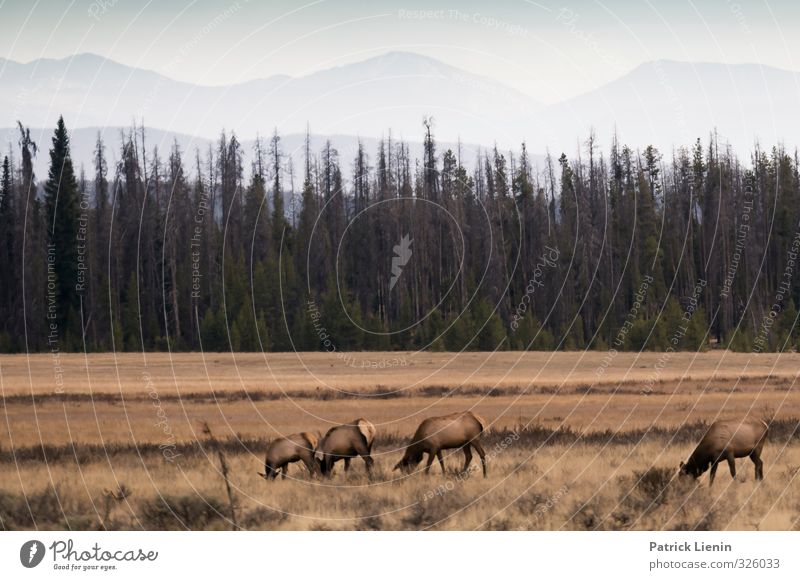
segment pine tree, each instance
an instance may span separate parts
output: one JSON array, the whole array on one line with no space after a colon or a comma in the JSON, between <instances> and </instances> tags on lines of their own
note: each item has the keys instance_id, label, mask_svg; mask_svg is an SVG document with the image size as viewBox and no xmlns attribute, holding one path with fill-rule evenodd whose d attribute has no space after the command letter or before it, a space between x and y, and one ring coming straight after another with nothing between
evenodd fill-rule
<instances>
[{"instance_id":1,"label":"pine tree","mask_svg":"<svg viewBox=\"0 0 800 580\"><path fill-rule=\"evenodd\" d=\"M280 138L276 128L270 141L270 150L269 152L272 163L272 168L273 182L272 187L273 191L272 204L273 208L272 215L272 234L271 239L276 257L282 243L285 247L289 241L285 236L291 233L291 228L286 217L285 205L283 197L282 174L282 153L280 147Z\"/></svg>"},{"instance_id":2,"label":"pine tree","mask_svg":"<svg viewBox=\"0 0 800 580\"><path fill-rule=\"evenodd\" d=\"M82 309L76 286L78 279L78 257L77 238L80 215L80 203L78 187L70 155L69 138L62 116L60 116L52 141L48 179L44 187L47 222L48 246L48 285L52 280L56 289L56 304L52 319L48 314L48 318L57 324L62 337L68 346L79 346L70 342L80 338L82 325L79 319L70 319L70 313L78 313Z\"/></svg>"},{"instance_id":3,"label":"pine tree","mask_svg":"<svg viewBox=\"0 0 800 580\"><path fill-rule=\"evenodd\" d=\"M3 156L2 175L0 179L0 275L4 275L12 271L14 256L14 232L15 222L14 209L12 203L12 183L10 162L8 156ZM0 353L13 351L13 342L11 336L12 329L11 324L13 313L8 309L11 305L11 285L5 283L0 286Z\"/></svg>"}]
</instances>

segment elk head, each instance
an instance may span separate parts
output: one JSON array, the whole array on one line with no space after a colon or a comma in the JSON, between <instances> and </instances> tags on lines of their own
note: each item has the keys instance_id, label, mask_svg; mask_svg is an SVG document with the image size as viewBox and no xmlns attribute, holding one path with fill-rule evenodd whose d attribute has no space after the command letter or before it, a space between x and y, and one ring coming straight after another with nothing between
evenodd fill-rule
<instances>
[{"instance_id":1,"label":"elk head","mask_svg":"<svg viewBox=\"0 0 800 580\"><path fill-rule=\"evenodd\" d=\"M679 468L679 472L681 476L690 476L696 479L705 472L708 468L708 464L702 465L690 458L688 462L684 463L683 460L680 464Z\"/></svg>"},{"instance_id":2,"label":"elk head","mask_svg":"<svg viewBox=\"0 0 800 580\"><path fill-rule=\"evenodd\" d=\"M412 447L414 446L409 446L406 450L401 460L394 466L393 471L399 470L403 473L408 473L414 470L418 464L422 461L423 452Z\"/></svg>"}]
</instances>

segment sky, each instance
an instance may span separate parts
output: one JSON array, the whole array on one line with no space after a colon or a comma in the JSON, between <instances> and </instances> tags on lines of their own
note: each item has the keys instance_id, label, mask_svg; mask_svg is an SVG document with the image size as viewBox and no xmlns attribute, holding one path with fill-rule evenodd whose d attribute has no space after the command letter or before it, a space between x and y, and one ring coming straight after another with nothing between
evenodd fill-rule
<instances>
[{"instance_id":1,"label":"sky","mask_svg":"<svg viewBox=\"0 0 800 580\"><path fill-rule=\"evenodd\" d=\"M800 23L800 4L794 0L675 0L670 2L605 0L511 0L477 1L289 0L150 0L0 0L0 56L25 63L38 58L61 58L88 51L131 66L150 69L179 80L205 85L223 85L281 74L297 76L396 50L418 52L510 85L545 103L555 102L586 92L625 74L643 62L661 59L731 63L756 63L800 71L800 35L794 33Z\"/></svg>"}]
</instances>

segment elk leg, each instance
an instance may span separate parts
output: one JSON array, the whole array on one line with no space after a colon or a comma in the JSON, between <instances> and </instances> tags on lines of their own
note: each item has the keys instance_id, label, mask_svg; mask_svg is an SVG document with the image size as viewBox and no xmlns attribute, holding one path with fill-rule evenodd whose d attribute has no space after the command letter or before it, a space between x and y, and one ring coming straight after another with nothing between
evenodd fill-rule
<instances>
[{"instance_id":1,"label":"elk leg","mask_svg":"<svg viewBox=\"0 0 800 580\"><path fill-rule=\"evenodd\" d=\"M734 480L736 479L736 475L735 460L734 456L732 452L727 453L727 460L731 475Z\"/></svg>"},{"instance_id":2,"label":"elk leg","mask_svg":"<svg viewBox=\"0 0 800 580\"><path fill-rule=\"evenodd\" d=\"M755 479L758 481L763 480L763 462L760 458L760 454L755 451L749 455L755 466Z\"/></svg>"},{"instance_id":3,"label":"elk leg","mask_svg":"<svg viewBox=\"0 0 800 580\"><path fill-rule=\"evenodd\" d=\"M364 460L367 473L371 476L372 469L374 462L370 455L366 455L361 458Z\"/></svg>"},{"instance_id":4,"label":"elk leg","mask_svg":"<svg viewBox=\"0 0 800 580\"><path fill-rule=\"evenodd\" d=\"M436 455L442 470L442 473L445 474L446 472L443 457L441 450L439 450Z\"/></svg>"},{"instance_id":5,"label":"elk leg","mask_svg":"<svg viewBox=\"0 0 800 580\"><path fill-rule=\"evenodd\" d=\"M430 470L433 460L435 456L435 453L431 450L432 451L428 451L428 458L425 469L425 473L428 474Z\"/></svg>"},{"instance_id":6,"label":"elk leg","mask_svg":"<svg viewBox=\"0 0 800 580\"><path fill-rule=\"evenodd\" d=\"M710 472L710 477L709 486L713 485L714 480L715 478L718 465L718 461L715 460L712 464Z\"/></svg>"},{"instance_id":7,"label":"elk leg","mask_svg":"<svg viewBox=\"0 0 800 580\"><path fill-rule=\"evenodd\" d=\"M349 470L350 466L350 458L348 457L349 458L344 458L344 470L345 474L347 474Z\"/></svg>"},{"instance_id":8,"label":"elk leg","mask_svg":"<svg viewBox=\"0 0 800 580\"><path fill-rule=\"evenodd\" d=\"M371 474L371 470L374 462L371 456L371 446L368 446L360 442L358 442L354 447L354 449L359 456L364 460L366 469L368 474ZM349 458L347 461L349 462Z\"/></svg>"},{"instance_id":9,"label":"elk leg","mask_svg":"<svg viewBox=\"0 0 800 580\"><path fill-rule=\"evenodd\" d=\"M313 457L309 458L310 457L303 457L302 460L304 464L308 470L311 475L315 475L318 471L318 467Z\"/></svg>"},{"instance_id":10,"label":"elk leg","mask_svg":"<svg viewBox=\"0 0 800 580\"><path fill-rule=\"evenodd\" d=\"M484 478L488 477L487 476L487 466L486 461L485 452L482 446L478 440L472 440L471 444L478 454L481 460Z\"/></svg>"},{"instance_id":11,"label":"elk leg","mask_svg":"<svg viewBox=\"0 0 800 580\"><path fill-rule=\"evenodd\" d=\"M333 462L331 456L327 454L323 456L322 463L323 467L322 471L326 476L331 477L332 473Z\"/></svg>"},{"instance_id":12,"label":"elk leg","mask_svg":"<svg viewBox=\"0 0 800 580\"><path fill-rule=\"evenodd\" d=\"M281 479L284 480L286 479L288 472L288 464L286 465L284 465L281 470Z\"/></svg>"},{"instance_id":13,"label":"elk leg","mask_svg":"<svg viewBox=\"0 0 800 580\"><path fill-rule=\"evenodd\" d=\"M469 444L466 444L463 448L465 458L465 462L462 471L465 472L467 471L471 463L472 459L472 453L471 448Z\"/></svg>"}]
</instances>

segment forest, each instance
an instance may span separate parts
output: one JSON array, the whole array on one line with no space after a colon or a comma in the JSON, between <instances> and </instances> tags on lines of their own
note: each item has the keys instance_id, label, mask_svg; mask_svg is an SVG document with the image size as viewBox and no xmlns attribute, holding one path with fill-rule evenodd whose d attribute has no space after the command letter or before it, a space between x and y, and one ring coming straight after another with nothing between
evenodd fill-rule
<instances>
[{"instance_id":1,"label":"forest","mask_svg":"<svg viewBox=\"0 0 800 580\"><path fill-rule=\"evenodd\" d=\"M545 350L603 349L668 351L719 348L758 352L794 350L800 278L796 271L800 239L800 177L797 157L780 146L735 153L714 134L669 152L628 147L612 135L605 149L591 133L574 152L549 154L536 164L523 142L516 151L482 149L474 166L462 166L462 152L437 145L432 118L421 123L422 155L413 159L409 143L386 136L374 152L361 147L345 160L329 142L321 151L302 150L296 168L277 131L246 153L235 134L224 132L206 152L148 149L145 129L136 125L120 135L116 166L108 166L108 146L99 136L93 160L72 160L67 125L60 118L50 143L36 143L20 122L18 144L3 154L0 209L0 352L161 351ZM33 174L36 155L50 155L48 176Z\"/></svg>"}]
</instances>

